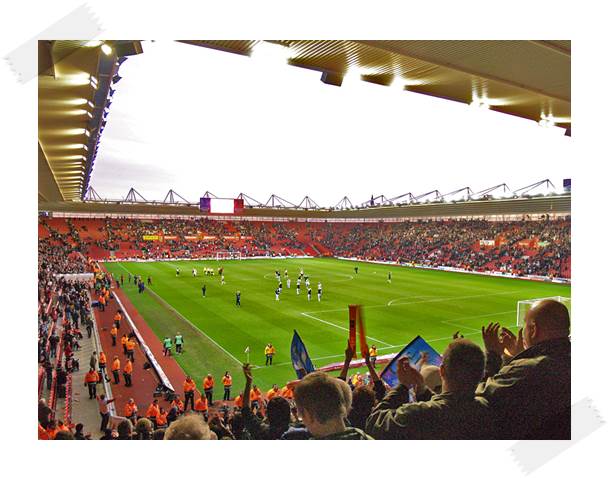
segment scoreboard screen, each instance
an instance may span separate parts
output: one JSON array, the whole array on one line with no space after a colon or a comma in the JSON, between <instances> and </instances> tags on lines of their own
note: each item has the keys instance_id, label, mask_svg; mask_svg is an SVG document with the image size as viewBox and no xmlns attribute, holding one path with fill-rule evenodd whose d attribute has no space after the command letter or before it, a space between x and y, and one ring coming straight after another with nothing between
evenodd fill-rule
<instances>
[{"instance_id":1,"label":"scoreboard screen","mask_svg":"<svg viewBox=\"0 0 610 478\"><path fill-rule=\"evenodd\" d=\"M243 199L206 198L200 198L200 209L203 213L210 214L221 214L225 215L238 214L244 211L244 203Z\"/></svg>"}]
</instances>

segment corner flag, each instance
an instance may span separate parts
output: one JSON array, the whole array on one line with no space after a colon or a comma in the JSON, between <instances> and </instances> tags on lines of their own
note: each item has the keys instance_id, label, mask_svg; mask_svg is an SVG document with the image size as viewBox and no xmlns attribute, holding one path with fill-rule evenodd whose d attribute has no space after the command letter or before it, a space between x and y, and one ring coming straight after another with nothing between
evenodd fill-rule
<instances>
[{"instance_id":1,"label":"corner flag","mask_svg":"<svg viewBox=\"0 0 610 478\"><path fill-rule=\"evenodd\" d=\"M247 346L244 352L245 354L246 352L246 354L250 352L250 348L251 347Z\"/></svg>"},{"instance_id":2,"label":"corner flag","mask_svg":"<svg viewBox=\"0 0 610 478\"><path fill-rule=\"evenodd\" d=\"M315 371L315 368L311 360L304 344L296 330L295 329L291 345L291 360L298 378L301 379L309 373Z\"/></svg>"}]
</instances>

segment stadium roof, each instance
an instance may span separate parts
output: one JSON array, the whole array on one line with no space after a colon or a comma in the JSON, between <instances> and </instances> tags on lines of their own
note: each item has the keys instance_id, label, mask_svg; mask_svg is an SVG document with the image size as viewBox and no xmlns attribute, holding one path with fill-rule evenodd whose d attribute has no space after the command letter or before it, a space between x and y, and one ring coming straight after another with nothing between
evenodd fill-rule
<instances>
[{"instance_id":1,"label":"stadium roof","mask_svg":"<svg viewBox=\"0 0 610 478\"><path fill-rule=\"evenodd\" d=\"M316 40L193 40L186 43L250 56L261 45L278 44L289 64L320 71L324 82L339 86L346 74L359 74L362 80L385 85L398 85L406 90L476 105L536 121L548 121L571 131L571 42L562 40L528 41L524 40L496 41ZM100 47L102 42L66 41L40 41L39 49L39 202L76 201L83 199L88 185L100 135L105 125L105 109L110 105L112 77L116 74L122 56L141 52L137 41L119 41L105 42L114 47L110 54L104 54Z\"/></svg>"}]
</instances>

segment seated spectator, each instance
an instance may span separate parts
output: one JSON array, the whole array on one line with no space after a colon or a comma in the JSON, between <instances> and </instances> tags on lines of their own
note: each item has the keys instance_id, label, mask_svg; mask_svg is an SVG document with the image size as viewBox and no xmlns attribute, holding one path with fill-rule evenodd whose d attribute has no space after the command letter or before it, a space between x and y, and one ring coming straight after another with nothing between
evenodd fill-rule
<instances>
[{"instance_id":1,"label":"seated spectator","mask_svg":"<svg viewBox=\"0 0 610 478\"><path fill-rule=\"evenodd\" d=\"M346 426L345 422L351 405L351 391L346 382L328 375L322 372L313 372L304 377L296 386L294 392L294 398L298 412L307 428L315 439L367 440L372 438L359 429Z\"/></svg>"},{"instance_id":2,"label":"seated spectator","mask_svg":"<svg viewBox=\"0 0 610 478\"><path fill-rule=\"evenodd\" d=\"M215 439L208 425L200 415L196 414L189 414L181 417L170 425L165 431L164 440L206 440Z\"/></svg>"},{"instance_id":3,"label":"seated spectator","mask_svg":"<svg viewBox=\"0 0 610 478\"><path fill-rule=\"evenodd\" d=\"M153 430L153 424L149 419L145 418L140 418L136 423L135 427L136 439L141 440L150 440L152 436Z\"/></svg>"},{"instance_id":4,"label":"seated spectator","mask_svg":"<svg viewBox=\"0 0 610 478\"><path fill-rule=\"evenodd\" d=\"M83 432L84 426L82 423L78 423L75 427L74 439L79 440L89 440L91 439L90 434L85 435Z\"/></svg>"},{"instance_id":5,"label":"seated spectator","mask_svg":"<svg viewBox=\"0 0 610 478\"><path fill-rule=\"evenodd\" d=\"M571 366L570 317L566 306L554 300L543 300L526 313L524 329L516 336L506 329L499 335L499 324L491 324L482 331L488 359L488 379L477 388L477 395L486 399L493 411L499 433L497 438L508 439L571 439ZM501 356L506 350L513 358L504 357L504 365L500 367Z\"/></svg>"},{"instance_id":6,"label":"seated spectator","mask_svg":"<svg viewBox=\"0 0 610 478\"><path fill-rule=\"evenodd\" d=\"M492 425L491 414L485 401L475 397L475 389L483 376L485 364L485 355L479 347L470 341L461 338L451 343L444 352L440 371L442 383L442 393L435 395L425 386L423 375L410 365L406 356L398 361L397 374L400 384L387 394L381 402L373 411L367 421L366 431L378 439L485 439L492 438L490 431ZM411 386L415 389L417 402L409 403Z\"/></svg>"},{"instance_id":7,"label":"seated spectator","mask_svg":"<svg viewBox=\"0 0 610 478\"><path fill-rule=\"evenodd\" d=\"M117 427L118 437L119 440L133 440L133 426L130 420L124 420L119 423Z\"/></svg>"},{"instance_id":8,"label":"seated spectator","mask_svg":"<svg viewBox=\"0 0 610 478\"><path fill-rule=\"evenodd\" d=\"M54 441L55 440L73 440L75 439L73 435L70 431L64 430L59 430L55 435Z\"/></svg>"}]
</instances>

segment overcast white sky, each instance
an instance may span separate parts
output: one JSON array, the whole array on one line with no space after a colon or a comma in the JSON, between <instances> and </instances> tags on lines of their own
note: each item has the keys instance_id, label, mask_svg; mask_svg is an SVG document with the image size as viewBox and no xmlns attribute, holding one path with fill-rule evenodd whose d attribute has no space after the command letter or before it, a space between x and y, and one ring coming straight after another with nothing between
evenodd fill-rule
<instances>
[{"instance_id":1,"label":"overcast white sky","mask_svg":"<svg viewBox=\"0 0 610 478\"><path fill-rule=\"evenodd\" d=\"M356 204L381 193L391 197L410 192L416 195L438 188L443 194L468 185L476 191L505 181L512 190L549 177L559 189L563 178L571 177L572 141L557 128L545 129L533 122L490 111L476 111L466 105L350 79L339 88L321 83L320 73L286 65L273 55L246 57L174 42L145 42L143 54L130 57L119 69L123 79L118 83L90 184L105 198L122 198L133 185L146 199L162 199L171 187L190 201L196 201L207 189L220 197L234 197L242 191L265 203L272 192L297 204L307 194L323 206L333 206L346 194Z\"/></svg>"}]
</instances>

